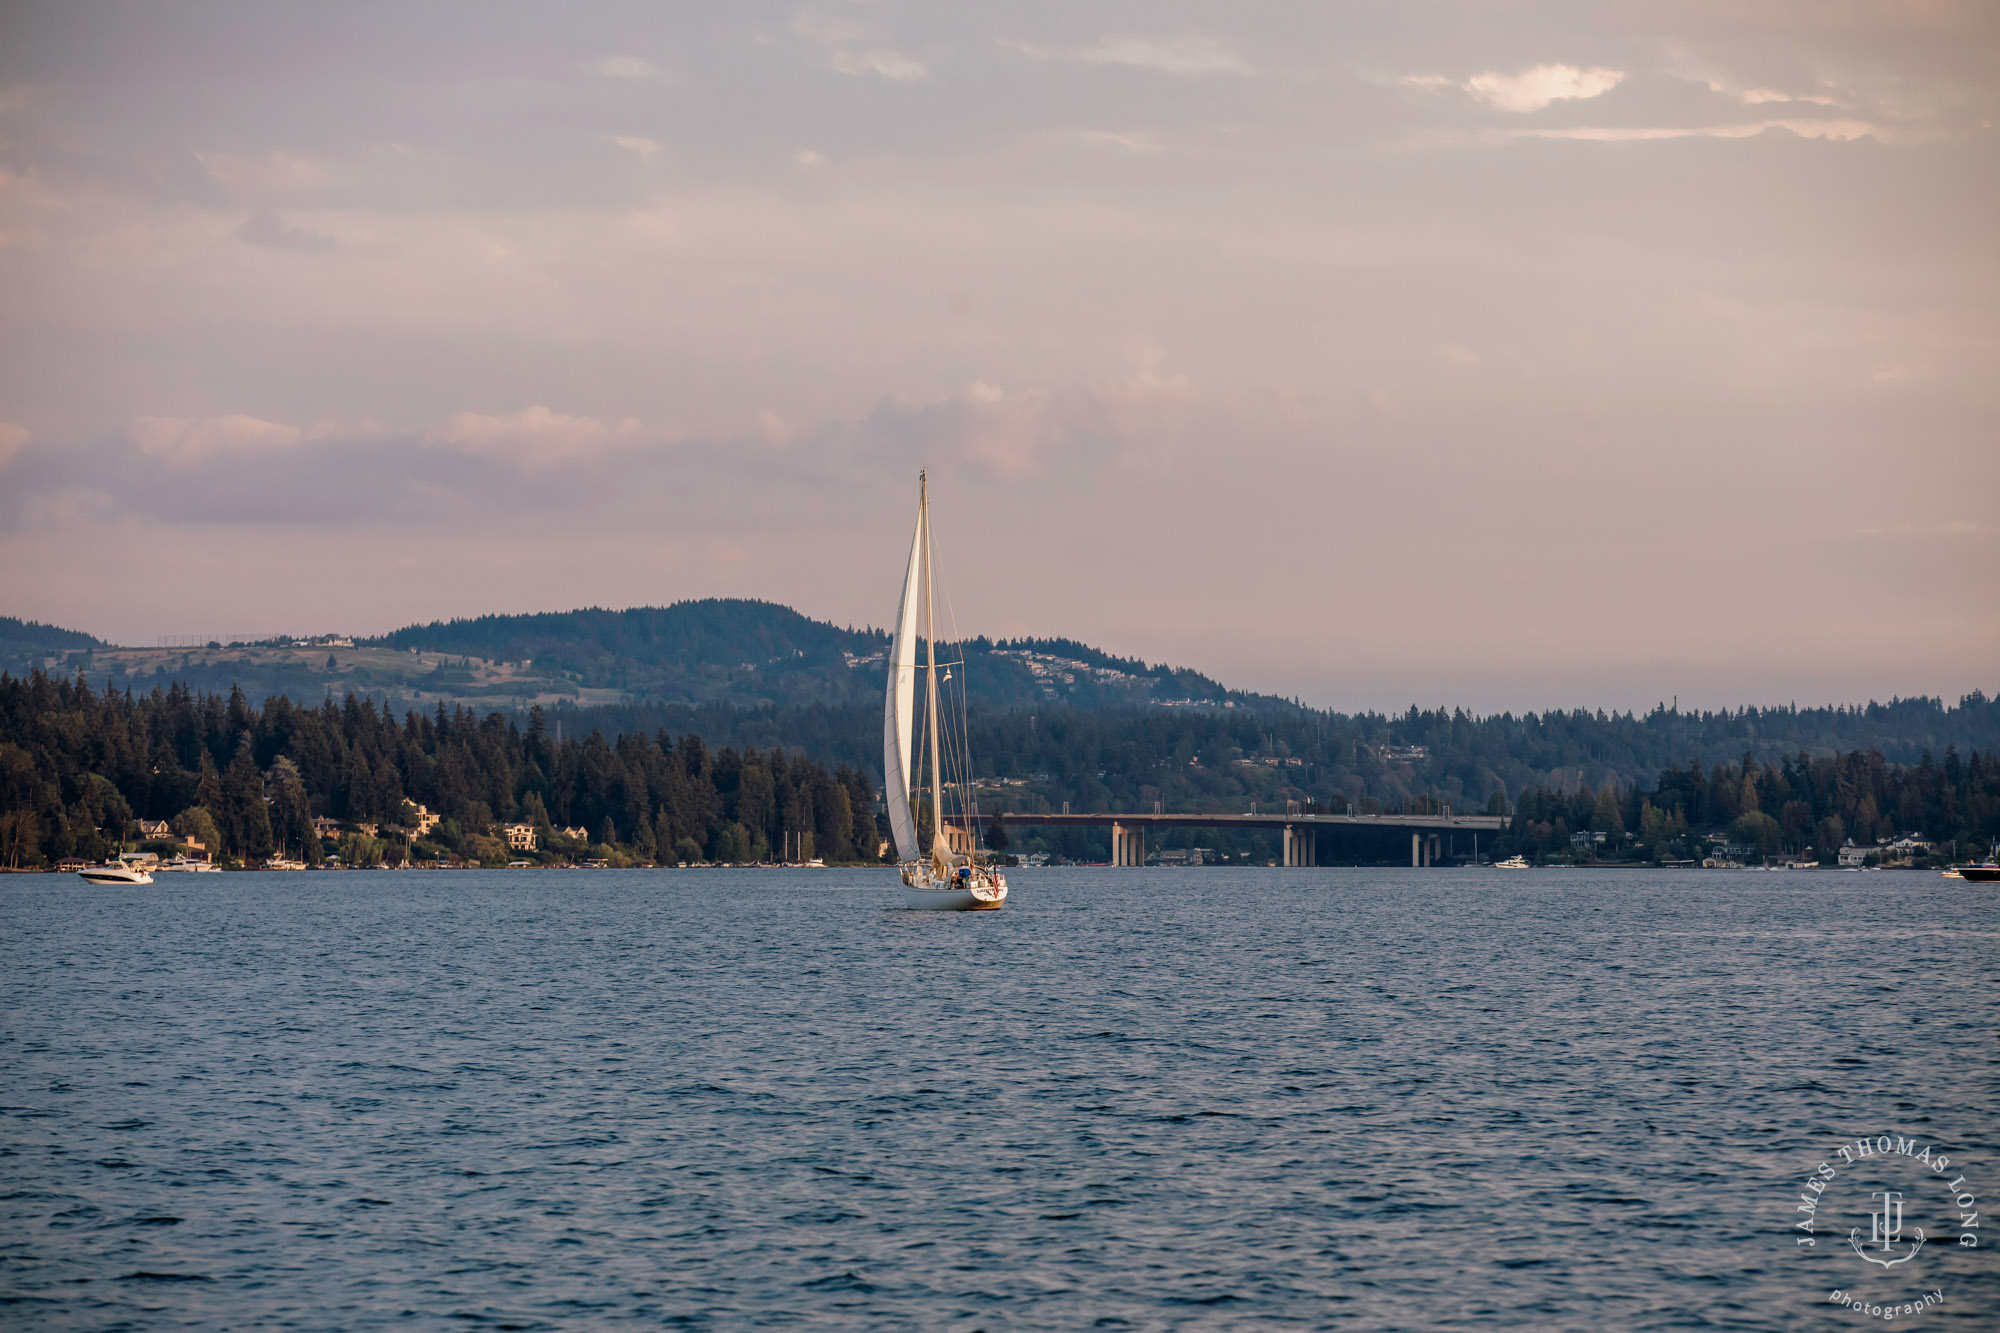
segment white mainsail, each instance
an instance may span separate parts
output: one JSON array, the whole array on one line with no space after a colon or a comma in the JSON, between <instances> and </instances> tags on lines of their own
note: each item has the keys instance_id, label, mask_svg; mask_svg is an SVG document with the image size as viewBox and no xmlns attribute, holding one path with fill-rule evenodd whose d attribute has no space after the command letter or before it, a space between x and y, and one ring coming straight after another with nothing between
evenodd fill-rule
<instances>
[{"instance_id":1,"label":"white mainsail","mask_svg":"<svg viewBox=\"0 0 2000 1333\"><path fill-rule=\"evenodd\" d=\"M1001 906L1007 897L1007 882L996 866L982 863L969 845L963 857L953 854L950 830L961 827L968 838L977 825L977 810L970 785L961 786L962 823L950 825L945 817L941 734L943 727L938 673L933 556L926 478L920 473L919 514L891 645L884 719L885 800L899 856L905 906L925 910L990 910ZM930 849L921 848L911 807L918 594L924 601L923 633L926 644L926 722L924 743L929 753L929 802L935 817ZM970 769L961 734L955 741L954 762L960 784Z\"/></svg>"},{"instance_id":2,"label":"white mainsail","mask_svg":"<svg viewBox=\"0 0 2000 1333\"><path fill-rule=\"evenodd\" d=\"M911 770L910 763L913 728L914 681L916 670L916 622L923 541L922 505L915 531L891 647L884 720L885 799L899 860L912 861L922 855L910 803Z\"/></svg>"}]
</instances>

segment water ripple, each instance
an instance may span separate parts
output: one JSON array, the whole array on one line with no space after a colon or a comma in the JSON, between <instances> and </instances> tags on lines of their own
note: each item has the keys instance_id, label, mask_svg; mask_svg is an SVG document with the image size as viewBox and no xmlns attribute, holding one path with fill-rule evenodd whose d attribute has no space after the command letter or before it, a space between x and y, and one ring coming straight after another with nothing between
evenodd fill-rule
<instances>
[{"instance_id":1,"label":"water ripple","mask_svg":"<svg viewBox=\"0 0 2000 1333\"><path fill-rule=\"evenodd\" d=\"M1796 1328L1820 1323L1832 1267L1796 1255L1787 1229L1796 1181L1844 1137L1899 1129L1933 1135L2000 1190L2000 927L1990 895L1931 877L1324 871L1021 871L1007 911L965 916L901 913L883 872L237 875L125 891L25 875L0 882L0 1309L9 1323L54 1328L481 1326L555 1330L627 1322L683 1328ZM1923 1283L1950 1289L1925 1326L1992 1327L2000 1315L2000 1277L1987 1255L1944 1247Z\"/></svg>"}]
</instances>

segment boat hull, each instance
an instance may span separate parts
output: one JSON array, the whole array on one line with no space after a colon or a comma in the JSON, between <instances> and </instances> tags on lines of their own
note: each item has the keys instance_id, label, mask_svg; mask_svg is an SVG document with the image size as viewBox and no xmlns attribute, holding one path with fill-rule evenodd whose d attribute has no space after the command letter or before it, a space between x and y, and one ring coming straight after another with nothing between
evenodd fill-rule
<instances>
[{"instance_id":1,"label":"boat hull","mask_svg":"<svg viewBox=\"0 0 2000 1333\"><path fill-rule=\"evenodd\" d=\"M153 882L151 875L145 871L105 870L85 870L78 872L79 877L89 883L101 885L147 885Z\"/></svg>"},{"instance_id":2,"label":"boat hull","mask_svg":"<svg viewBox=\"0 0 2000 1333\"><path fill-rule=\"evenodd\" d=\"M1958 870L1962 879L1973 882L2000 882L2000 868L1989 866L1959 866Z\"/></svg>"},{"instance_id":3,"label":"boat hull","mask_svg":"<svg viewBox=\"0 0 2000 1333\"><path fill-rule=\"evenodd\" d=\"M963 911L995 910L1002 906L1006 897L1005 885L992 889L929 888L905 885L903 889L904 903L907 908L918 910Z\"/></svg>"}]
</instances>

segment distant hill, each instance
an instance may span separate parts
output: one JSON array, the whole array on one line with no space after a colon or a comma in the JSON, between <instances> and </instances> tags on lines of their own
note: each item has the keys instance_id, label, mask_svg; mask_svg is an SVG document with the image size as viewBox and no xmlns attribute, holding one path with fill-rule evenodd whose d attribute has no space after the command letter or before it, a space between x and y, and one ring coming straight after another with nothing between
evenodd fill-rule
<instances>
[{"instance_id":1,"label":"distant hill","mask_svg":"<svg viewBox=\"0 0 2000 1333\"><path fill-rule=\"evenodd\" d=\"M19 650L0 664L18 674L35 666L82 667L97 681L143 691L174 681L217 694L238 686L254 702L278 693L303 702L353 692L404 707L450 704L517 710L533 705L734 708L880 707L889 639L883 630L835 627L774 603L737 599L705 599L666 606L487 616L414 625L359 642L304 640L167 648L119 648L79 633L19 622ZM1200 705L1231 708L1283 702L1231 690L1198 673L1121 657L1066 639L974 640L957 645L954 655L975 707L1005 710L1061 705L1084 709Z\"/></svg>"},{"instance_id":2,"label":"distant hill","mask_svg":"<svg viewBox=\"0 0 2000 1333\"><path fill-rule=\"evenodd\" d=\"M0 615L0 668L17 674L77 650L91 650L104 646L102 641L86 633Z\"/></svg>"},{"instance_id":3,"label":"distant hill","mask_svg":"<svg viewBox=\"0 0 2000 1333\"><path fill-rule=\"evenodd\" d=\"M877 631L842 629L770 602L708 598L660 607L485 616L412 626L364 642L370 646L443 653L523 666L538 675L558 675L582 686L617 690L635 701L678 703L851 702L861 685L853 662L882 652L887 637Z\"/></svg>"},{"instance_id":4,"label":"distant hill","mask_svg":"<svg viewBox=\"0 0 2000 1333\"><path fill-rule=\"evenodd\" d=\"M886 631L836 627L772 602L707 598L660 607L493 616L413 626L365 642L370 646L463 656L513 665L538 676L554 672L581 687L616 690L632 702L758 705L848 704L880 697L888 638ZM1198 703L1233 704L1252 700L1197 673L1123 659L1070 640L974 640L961 645L972 703L1003 708L1057 702L1084 707Z\"/></svg>"},{"instance_id":5,"label":"distant hill","mask_svg":"<svg viewBox=\"0 0 2000 1333\"><path fill-rule=\"evenodd\" d=\"M1309 709L1271 696L1230 691L1202 674L1117 657L1072 640L972 640L961 645L971 699L972 749L1000 808L1148 809L1244 809L1307 800L1399 810L1429 801L1468 811L1540 786L1558 791L1652 783L1671 764L1773 763L1872 748L1891 763L1955 762L2000 751L2000 702L1976 691L1952 705L1928 697L1841 707L1607 714L1584 711L1473 717L1451 709L1346 715ZM461 706L522 717L537 704L554 726L616 734L693 731L715 745L799 748L819 761L879 771L885 632L838 627L768 602L713 599L660 607L483 617L407 627L373 640L278 641L199 648L118 648L78 632L0 618L0 669L17 673L53 662L57 674L85 671L93 687L148 692L174 682L222 696L239 687L254 705L275 694L309 705L354 693L392 710Z\"/></svg>"}]
</instances>

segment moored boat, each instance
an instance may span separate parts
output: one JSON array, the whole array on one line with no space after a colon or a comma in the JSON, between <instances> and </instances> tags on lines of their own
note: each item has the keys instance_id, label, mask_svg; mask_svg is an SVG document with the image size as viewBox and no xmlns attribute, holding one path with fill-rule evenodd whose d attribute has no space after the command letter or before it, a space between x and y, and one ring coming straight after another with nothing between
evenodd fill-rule
<instances>
[{"instance_id":1,"label":"moored boat","mask_svg":"<svg viewBox=\"0 0 2000 1333\"><path fill-rule=\"evenodd\" d=\"M940 685L950 679L950 662L941 680L937 652L934 571L926 476L920 472L919 511L889 655L884 721L885 801L898 854L905 906L922 910L990 910L999 908L1007 898L1008 882L997 867L981 861L976 843L979 822L963 723L961 676L959 724L949 743L954 780L946 782ZM921 772L928 754L928 793L932 827L929 848L922 847L910 793L923 790ZM924 749L912 756L916 675L925 672ZM917 617L920 594L924 613L925 666L916 663ZM947 790L956 802L947 808Z\"/></svg>"},{"instance_id":2,"label":"moored boat","mask_svg":"<svg viewBox=\"0 0 2000 1333\"><path fill-rule=\"evenodd\" d=\"M152 875L142 866L123 863L87 867L75 873L87 882L100 885L147 885L153 882Z\"/></svg>"}]
</instances>

